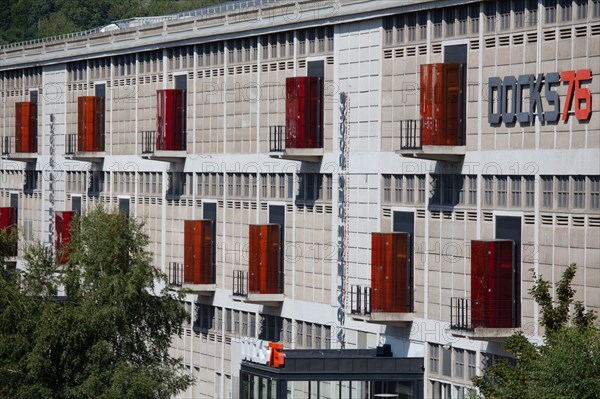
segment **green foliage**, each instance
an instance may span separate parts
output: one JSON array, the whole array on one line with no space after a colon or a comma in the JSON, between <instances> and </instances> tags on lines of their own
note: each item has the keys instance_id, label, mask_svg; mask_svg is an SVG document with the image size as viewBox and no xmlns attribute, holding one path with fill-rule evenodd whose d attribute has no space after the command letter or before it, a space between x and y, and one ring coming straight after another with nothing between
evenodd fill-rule
<instances>
[{"instance_id":1,"label":"green foliage","mask_svg":"<svg viewBox=\"0 0 600 399\"><path fill-rule=\"evenodd\" d=\"M514 355L517 361L515 366L501 361L485 370L484 375L473 379L473 384L477 387L484 398L511 399L542 398L573 399L577 398L595 399L600 391L600 329L594 323L596 316L594 312L586 312L582 302L573 302L574 291L571 285L576 272L576 264L571 264L565 271L556 289L556 300L552 299L549 282L539 277L535 279L535 284L529 292L540 307L541 318L540 323L545 329L544 346L537 346L532 343L520 332L508 339L504 348ZM573 315L569 312L572 306L574 310Z\"/></svg>"},{"instance_id":2,"label":"green foliage","mask_svg":"<svg viewBox=\"0 0 600 399\"><path fill-rule=\"evenodd\" d=\"M169 289L164 275L152 266L150 254L145 250L149 240L141 223L118 214L109 214L101 207L72 222L69 264L57 274L55 264L41 243L27 247L26 268L21 279L0 278L0 398L169 398L187 388L192 382L179 360L170 357L168 352L172 337L180 332L182 321L188 316L180 303L181 294ZM56 297L64 289L66 297Z\"/></svg>"},{"instance_id":3,"label":"green foliage","mask_svg":"<svg viewBox=\"0 0 600 399\"><path fill-rule=\"evenodd\" d=\"M168 14L196 9L224 2L224 0L99 0L84 2L77 0L0 0L0 44L15 42L85 30L109 24L115 21L129 18Z\"/></svg>"}]
</instances>

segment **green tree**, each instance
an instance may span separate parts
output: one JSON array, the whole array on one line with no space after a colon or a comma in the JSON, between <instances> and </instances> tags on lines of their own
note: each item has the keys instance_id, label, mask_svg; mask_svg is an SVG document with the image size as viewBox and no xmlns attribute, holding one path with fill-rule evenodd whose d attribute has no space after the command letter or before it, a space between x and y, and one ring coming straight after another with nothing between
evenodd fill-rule
<instances>
[{"instance_id":1,"label":"green tree","mask_svg":"<svg viewBox=\"0 0 600 399\"><path fill-rule=\"evenodd\" d=\"M540 323L545 329L544 345L538 346L533 344L521 333L517 333L507 340L504 348L515 356L517 361L515 366L505 362L498 362L485 370L484 375L473 379L473 384L477 387L484 398L513 399L543 398L580 399L596 399L600 390L600 329L594 323L596 316L594 312L586 312L581 302L572 303L575 291L571 286L576 270L576 264L571 264L565 271L556 289L556 300L552 299L550 283L540 277L535 278L534 286L529 292L540 307Z\"/></svg>"},{"instance_id":2,"label":"green tree","mask_svg":"<svg viewBox=\"0 0 600 399\"><path fill-rule=\"evenodd\" d=\"M180 332L182 321L188 316L180 302L182 294L168 288L165 275L152 266L150 254L145 250L150 238L143 232L143 224L118 214L110 214L100 207L72 222L69 264L57 274L55 263L41 243L27 247L25 258L26 268L20 279L12 278L15 273L4 273L0 281L0 398L169 398L187 388L193 382L178 359L172 358L168 353L172 337Z\"/></svg>"}]
</instances>

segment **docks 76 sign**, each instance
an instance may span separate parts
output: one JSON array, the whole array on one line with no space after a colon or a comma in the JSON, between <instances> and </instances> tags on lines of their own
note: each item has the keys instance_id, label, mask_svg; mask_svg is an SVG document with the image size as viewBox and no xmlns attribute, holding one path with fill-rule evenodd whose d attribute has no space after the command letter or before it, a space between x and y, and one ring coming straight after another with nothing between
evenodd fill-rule
<instances>
[{"instance_id":1,"label":"docks 76 sign","mask_svg":"<svg viewBox=\"0 0 600 399\"><path fill-rule=\"evenodd\" d=\"M534 123L536 116L540 122L557 122L561 119L566 122L572 109L576 119L581 122L589 120L592 108L592 98L589 88L582 86L591 82L592 74L590 69L583 69L575 71L565 71L534 75L506 76L502 79L498 77L489 77L488 102L488 123L493 124L505 123L510 124L517 122L525 124ZM558 90L563 84L567 86L563 107L561 109L561 97ZM523 105L524 93L528 93L529 101L528 107Z\"/></svg>"}]
</instances>

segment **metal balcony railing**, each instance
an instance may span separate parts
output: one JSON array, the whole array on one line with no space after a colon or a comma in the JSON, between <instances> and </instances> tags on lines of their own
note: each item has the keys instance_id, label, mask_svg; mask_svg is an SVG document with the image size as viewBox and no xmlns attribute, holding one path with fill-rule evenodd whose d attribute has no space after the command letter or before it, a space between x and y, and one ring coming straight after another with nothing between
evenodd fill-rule
<instances>
[{"instance_id":1,"label":"metal balcony railing","mask_svg":"<svg viewBox=\"0 0 600 399\"><path fill-rule=\"evenodd\" d=\"M420 131L420 120L401 120L399 128L400 132L400 146L401 150L420 149L422 148L421 144Z\"/></svg>"},{"instance_id":2,"label":"metal balcony railing","mask_svg":"<svg viewBox=\"0 0 600 399\"><path fill-rule=\"evenodd\" d=\"M10 155L11 151L11 137L9 136L5 136L3 141L2 150L2 155Z\"/></svg>"},{"instance_id":3,"label":"metal balcony railing","mask_svg":"<svg viewBox=\"0 0 600 399\"><path fill-rule=\"evenodd\" d=\"M156 148L156 131L142 131L142 154L151 154L155 152Z\"/></svg>"},{"instance_id":4,"label":"metal balcony railing","mask_svg":"<svg viewBox=\"0 0 600 399\"><path fill-rule=\"evenodd\" d=\"M277 125L273 126L269 126L269 132L270 152L281 152L285 151L286 129L285 125Z\"/></svg>"},{"instance_id":5,"label":"metal balcony railing","mask_svg":"<svg viewBox=\"0 0 600 399\"><path fill-rule=\"evenodd\" d=\"M354 314L371 315L371 287L356 285L352 285L351 288L351 313Z\"/></svg>"},{"instance_id":6,"label":"metal balcony railing","mask_svg":"<svg viewBox=\"0 0 600 399\"><path fill-rule=\"evenodd\" d=\"M473 328L471 321L471 314L470 299L466 298L456 297L451 297L451 329L472 330Z\"/></svg>"},{"instance_id":7,"label":"metal balcony railing","mask_svg":"<svg viewBox=\"0 0 600 399\"><path fill-rule=\"evenodd\" d=\"M66 138L65 149L65 154L69 155L73 155L76 153L77 149L77 136L76 132L71 134L67 134Z\"/></svg>"},{"instance_id":8,"label":"metal balcony railing","mask_svg":"<svg viewBox=\"0 0 600 399\"><path fill-rule=\"evenodd\" d=\"M170 262L168 266L168 281L169 285L180 287L182 286L184 278L184 266L182 263L174 262Z\"/></svg>"},{"instance_id":9,"label":"metal balcony railing","mask_svg":"<svg viewBox=\"0 0 600 399\"><path fill-rule=\"evenodd\" d=\"M246 297L248 294L248 272L241 270L233 270L233 296L239 296Z\"/></svg>"}]
</instances>

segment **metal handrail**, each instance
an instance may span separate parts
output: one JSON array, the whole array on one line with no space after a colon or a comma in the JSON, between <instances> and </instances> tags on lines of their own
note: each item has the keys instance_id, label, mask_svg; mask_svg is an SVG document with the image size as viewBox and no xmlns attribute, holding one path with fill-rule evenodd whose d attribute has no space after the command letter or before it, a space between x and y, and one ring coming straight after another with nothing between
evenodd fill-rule
<instances>
[{"instance_id":1,"label":"metal handrail","mask_svg":"<svg viewBox=\"0 0 600 399\"><path fill-rule=\"evenodd\" d=\"M66 134L65 153L67 155L73 155L76 153L77 149L77 136L76 132L71 134Z\"/></svg>"},{"instance_id":2,"label":"metal handrail","mask_svg":"<svg viewBox=\"0 0 600 399\"><path fill-rule=\"evenodd\" d=\"M184 266L182 263L174 262L170 262L168 268L168 281L169 285L181 287L183 283L184 279Z\"/></svg>"},{"instance_id":3,"label":"metal handrail","mask_svg":"<svg viewBox=\"0 0 600 399\"><path fill-rule=\"evenodd\" d=\"M281 152L285 151L286 130L286 126L282 125L275 125L273 126L269 126L269 132L270 152Z\"/></svg>"},{"instance_id":4,"label":"metal handrail","mask_svg":"<svg viewBox=\"0 0 600 399\"><path fill-rule=\"evenodd\" d=\"M142 131L142 154L151 154L155 152L156 148L156 131Z\"/></svg>"},{"instance_id":5,"label":"metal handrail","mask_svg":"<svg viewBox=\"0 0 600 399\"><path fill-rule=\"evenodd\" d=\"M400 121L400 146L401 150L417 149L421 149L420 124L419 120L413 119L415 120L404 120Z\"/></svg>"},{"instance_id":6,"label":"metal handrail","mask_svg":"<svg viewBox=\"0 0 600 399\"><path fill-rule=\"evenodd\" d=\"M248 272L241 270L233 270L233 296L241 296L246 297L248 294Z\"/></svg>"},{"instance_id":7,"label":"metal handrail","mask_svg":"<svg viewBox=\"0 0 600 399\"><path fill-rule=\"evenodd\" d=\"M472 330L470 301L468 298L456 297L451 297L451 316L450 314L451 321L451 328L453 329Z\"/></svg>"}]
</instances>

